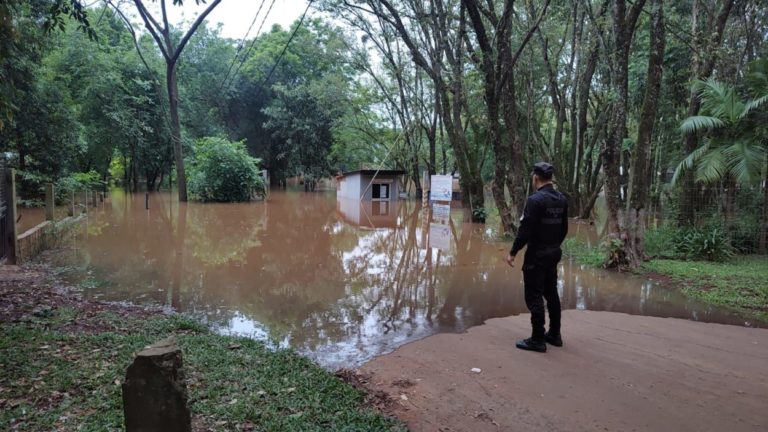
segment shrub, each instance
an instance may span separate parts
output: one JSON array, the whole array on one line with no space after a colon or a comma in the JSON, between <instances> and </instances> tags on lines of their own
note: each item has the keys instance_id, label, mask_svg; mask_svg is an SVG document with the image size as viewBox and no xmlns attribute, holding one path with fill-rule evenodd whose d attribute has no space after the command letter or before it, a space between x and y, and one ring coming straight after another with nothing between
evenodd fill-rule
<instances>
[{"instance_id":1,"label":"shrub","mask_svg":"<svg viewBox=\"0 0 768 432\"><path fill-rule=\"evenodd\" d=\"M645 233L645 254L652 258L675 258L679 256L677 250L675 241L678 230L678 228L670 226L662 226L648 229Z\"/></svg>"},{"instance_id":2,"label":"shrub","mask_svg":"<svg viewBox=\"0 0 768 432\"><path fill-rule=\"evenodd\" d=\"M101 176L95 171L92 170L88 172L79 172L73 173L68 176L60 178L55 184L55 189L56 199L58 203L65 202L69 199L71 193L86 190L100 190L104 188L105 184L101 179Z\"/></svg>"},{"instance_id":3,"label":"shrub","mask_svg":"<svg viewBox=\"0 0 768 432\"><path fill-rule=\"evenodd\" d=\"M481 222L485 222L488 215L487 209L483 207L477 207L472 210L472 217L473 221Z\"/></svg>"},{"instance_id":4,"label":"shrub","mask_svg":"<svg viewBox=\"0 0 768 432\"><path fill-rule=\"evenodd\" d=\"M250 156L243 142L233 142L217 137L209 137L198 140L194 146L194 157L187 161L189 169L188 182L189 191L193 199L202 201L225 202L235 202L248 201L256 194L264 194L264 184L259 174L258 167L259 160Z\"/></svg>"},{"instance_id":5,"label":"shrub","mask_svg":"<svg viewBox=\"0 0 768 432\"><path fill-rule=\"evenodd\" d=\"M703 227L689 228L678 230L675 236L675 244L677 253L683 258L696 260L701 259L711 261L725 261L733 257L734 253L730 240L723 229L718 226L707 226Z\"/></svg>"},{"instance_id":6,"label":"shrub","mask_svg":"<svg viewBox=\"0 0 768 432\"><path fill-rule=\"evenodd\" d=\"M727 232L730 238L733 247L739 254L752 254L758 252L758 246L760 237L762 230L761 222L759 214L751 213L746 212L728 223Z\"/></svg>"},{"instance_id":7,"label":"shrub","mask_svg":"<svg viewBox=\"0 0 768 432\"><path fill-rule=\"evenodd\" d=\"M603 266L607 268L622 268L626 266L628 260L625 248L625 242L622 238L608 237L601 243L600 247L604 251L606 258Z\"/></svg>"}]
</instances>

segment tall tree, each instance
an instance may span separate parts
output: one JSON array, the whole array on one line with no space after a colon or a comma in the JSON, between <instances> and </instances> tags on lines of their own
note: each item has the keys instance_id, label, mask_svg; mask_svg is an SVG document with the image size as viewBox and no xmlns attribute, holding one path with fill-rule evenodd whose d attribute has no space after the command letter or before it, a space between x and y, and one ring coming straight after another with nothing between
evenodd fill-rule
<instances>
[{"instance_id":1,"label":"tall tree","mask_svg":"<svg viewBox=\"0 0 768 432\"><path fill-rule=\"evenodd\" d=\"M614 0L612 14L613 50L609 57L613 103L611 104L612 114L610 125L610 133L603 144L602 157L605 174L605 181L604 190L608 213L608 234L611 241L625 241L621 228L619 212L622 200L620 185L621 159L620 153L625 139L628 135L627 129L629 62L630 51L637 22L646 0L637 0L627 11L627 0ZM624 265L627 259L623 246L619 255L609 257L608 265Z\"/></svg>"},{"instance_id":2,"label":"tall tree","mask_svg":"<svg viewBox=\"0 0 768 432\"><path fill-rule=\"evenodd\" d=\"M652 0L652 9L650 23L650 47L645 94L641 111L637 137L632 158L631 168L630 193L625 224L627 234L626 253L629 264L635 268L644 257L645 214L651 177L648 169L651 145L658 108L662 78L665 47L665 29L663 5L663 0Z\"/></svg>"},{"instance_id":3,"label":"tall tree","mask_svg":"<svg viewBox=\"0 0 768 432\"><path fill-rule=\"evenodd\" d=\"M176 169L179 200L183 202L187 201L186 177L184 167L183 146L179 113L179 92L177 78L177 65L179 58L190 39L206 18L222 0L214 0L197 18L179 41L175 41L172 34L172 29L168 21L168 14L165 0L160 0L160 6L161 20L156 19L146 6L143 0L134 0L135 5L144 23L147 30L151 35L160 51L166 63L166 84L169 104L171 137L173 145ZM173 0L173 5L182 5L184 0ZM205 3L205 0L196 0L196 4Z\"/></svg>"},{"instance_id":4,"label":"tall tree","mask_svg":"<svg viewBox=\"0 0 768 432\"><path fill-rule=\"evenodd\" d=\"M522 184L523 174L523 154L517 135L517 117L514 75L514 68L520 56L544 17L550 2L546 0L540 13L532 16L533 21L513 54L511 46L512 20L514 12L514 0L504 0L501 16L491 6L482 13L478 0L462 0L473 27L479 52L472 52L471 56L482 73L484 81L484 97L487 119L487 140L493 150L495 159L492 191L497 208L501 217L502 229L503 233L515 233L517 226L517 209L524 201ZM502 133L500 118L503 111L507 133ZM512 200L511 204L507 202L505 190L507 184Z\"/></svg>"}]
</instances>

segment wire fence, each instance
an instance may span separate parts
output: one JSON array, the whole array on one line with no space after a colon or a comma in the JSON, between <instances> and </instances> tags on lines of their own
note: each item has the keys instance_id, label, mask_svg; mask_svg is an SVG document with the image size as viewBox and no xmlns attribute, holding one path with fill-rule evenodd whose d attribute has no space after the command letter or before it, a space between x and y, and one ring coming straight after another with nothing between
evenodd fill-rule
<instances>
[{"instance_id":1,"label":"wire fence","mask_svg":"<svg viewBox=\"0 0 768 432\"><path fill-rule=\"evenodd\" d=\"M655 214L660 216L660 226L691 228L707 231L720 230L737 252L746 254L765 253L768 231L765 191L764 186L747 187L730 185L728 186L703 186L688 190L677 188L662 192L655 201Z\"/></svg>"}]
</instances>

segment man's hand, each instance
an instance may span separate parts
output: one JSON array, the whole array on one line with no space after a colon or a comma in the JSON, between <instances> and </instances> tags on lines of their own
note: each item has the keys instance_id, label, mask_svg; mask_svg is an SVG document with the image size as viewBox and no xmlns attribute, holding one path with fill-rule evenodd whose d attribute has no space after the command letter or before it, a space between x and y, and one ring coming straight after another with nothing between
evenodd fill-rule
<instances>
[{"instance_id":1,"label":"man's hand","mask_svg":"<svg viewBox=\"0 0 768 432\"><path fill-rule=\"evenodd\" d=\"M507 254L506 259L507 264L511 267L514 267L515 257L514 255Z\"/></svg>"}]
</instances>

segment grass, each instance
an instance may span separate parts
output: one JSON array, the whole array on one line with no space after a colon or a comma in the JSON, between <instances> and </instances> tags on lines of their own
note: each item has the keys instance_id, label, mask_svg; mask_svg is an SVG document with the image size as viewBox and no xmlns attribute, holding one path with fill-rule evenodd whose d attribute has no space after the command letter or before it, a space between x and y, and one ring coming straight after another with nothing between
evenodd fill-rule
<instances>
[{"instance_id":1,"label":"grass","mask_svg":"<svg viewBox=\"0 0 768 432\"><path fill-rule=\"evenodd\" d=\"M174 334L182 348L193 423L197 429L275 431L314 431L318 430L351 431L405 430L401 424L366 407L362 393L290 350L271 350L254 340L216 335L193 320L180 316L151 315L133 316L106 310L88 315L73 307L63 306L37 316L28 315L18 322L4 322L0 328L0 430L38 431L42 430L81 431L123 430L121 383L135 352L156 341Z\"/></svg>"},{"instance_id":2,"label":"grass","mask_svg":"<svg viewBox=\"0 0 768 432\"><path fill-rule=\"evenodd\" d=\"M606 257L606 252L600 247L586 245L588 244L574 237L568 237L562 244L563 254L567 257L574 260L579 264L591 267L602 267Z\"/></svg>"},{"instance_id":3,"label":"grass","mask_svg":"<svg viewBox=\"0 0 768 432\"><path fill-rule=\"evenodd\" d=\"M768 259L764 256L739 256L730 262L722 263L699 261L685 261L662 259L653 260L642 265L645 271L668 276L682 285L682 291L688 296L702 300L708 303L732 308L748 315L754 316L763 321L768 321Z\"/></svg>"}]
</instances>

